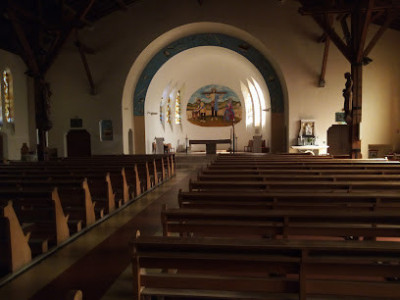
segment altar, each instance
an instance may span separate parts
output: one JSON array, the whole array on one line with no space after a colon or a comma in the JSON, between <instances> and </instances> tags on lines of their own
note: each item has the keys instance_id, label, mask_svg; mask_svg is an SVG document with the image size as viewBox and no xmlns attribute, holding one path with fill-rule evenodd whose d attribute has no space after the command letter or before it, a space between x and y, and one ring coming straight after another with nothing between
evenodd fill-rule
<instances>
[{"instance_id":1,"label":"altar","mask_svg":"<svg viewBox=\"0 0 400 300\"><path fill-rule=\"evenodd\" d=\"M326 150L330 147L326 145L298 145L296 146L291 146L291 153L305 153L310 152L314 155L324 155L328 154Z\"/></svg>"},{"instance_id":2,"label":"altar","mask_svg":"<svg viewBox=\"0 0 400 300\"><path fill-rule=\"evenodd\" d=\"M216 154L216 145L219 144L231 144L231 140L229 139L219 139L217 140L189 140L189 145L196 144L205 144L206 146L206 154Z\"/></svg>"}]
</instances>

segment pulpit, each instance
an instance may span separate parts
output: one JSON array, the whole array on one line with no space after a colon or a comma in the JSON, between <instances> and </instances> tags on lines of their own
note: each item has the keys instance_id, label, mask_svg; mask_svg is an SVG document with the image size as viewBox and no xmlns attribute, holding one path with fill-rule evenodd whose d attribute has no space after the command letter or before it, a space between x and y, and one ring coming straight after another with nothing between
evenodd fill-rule
<instances>
[{"instance_id":1,"label":"pulpit","mask_svg":"<svg viewBox=\"0 0 400 300\"><path fill-rule=\"evenodd\" d=\"M156 154L164 154L164 139L163 137L157 138L157 137L155 138L156 142Z\"/></svg>"}]
</instances>

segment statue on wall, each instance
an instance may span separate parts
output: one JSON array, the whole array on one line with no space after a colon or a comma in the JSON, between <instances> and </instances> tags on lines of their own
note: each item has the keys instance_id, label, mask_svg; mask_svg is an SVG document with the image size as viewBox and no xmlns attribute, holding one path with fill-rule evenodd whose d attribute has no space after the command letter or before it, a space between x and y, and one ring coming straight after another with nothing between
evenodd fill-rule
<instances>
[{"instance_id":1,"label":"statue on wall","mask_svg":"<svg viewBox=\"0 0 400 300\"><path fill-rule=\"evenodd\" d=\"M351 120L352 97L352 92L353 82L351 77L351 73L347 72L346 72L344 76L346 78L345 89L343 89L344 104L345 120L347 124L349 124Z\"/></svg>"}]
</instances>

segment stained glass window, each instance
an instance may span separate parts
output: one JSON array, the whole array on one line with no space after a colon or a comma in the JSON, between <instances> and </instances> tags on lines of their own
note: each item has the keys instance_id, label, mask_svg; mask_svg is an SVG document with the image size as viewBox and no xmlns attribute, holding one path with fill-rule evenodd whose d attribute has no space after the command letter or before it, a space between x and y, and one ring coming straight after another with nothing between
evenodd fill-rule
<instances>
[{"instance_id":1,"label":"stained glass window","mask_svg":"<svg viewBox=\"0 0 400 300\"><path fill-rule=\"evenodd\" d=\"M8 123L14 123L14 100L13 96L12 79L11 72L8 70L4 70L3 73L2 77L3 85L4 109L4 113L5 121Z\"/></svg>"},{"instance_id":2,"label":"stained glass window","mask_svg":"<svg viewBox=\"0 0 400 300\"><path fill-rule=\"evenodd\" d=\"M0 97L0 126L3 126L3 102L2 100L4 96L2 97ZM3 93L0 94L1 96Z\"/></svg>"},{"instance_id":3,"label":"stained glass window","mask_svg":"<svg viewBox=\"0 0 400 300\"><path fill-rule=\"evenodd\" d=\"M169 124L171 124L171 99L169 95L167 102L166 115L166 122Z\"/></svg>"},{"instance_id":4,"label":"stained glass window","mask_svg":"<svg viewBox=\"0 0 400 300\"><path fill-rule=\"evenodd\" d=\"M180 95L180 91L178 91L176 96L175 105L175 124L181 124L181 104Z\"/></svg>"},{"instance_id":5,"label":"stained glass window","mask_svg":"<svg viewBox=\"0 0 400 300\"><path fill-rule=\"evenodd\" d=\"M164 100L165 99L161 98L160 105L160 122L163 126L164 124L164 114L163 110L164 104Z\"/></svg>"}]
</instances>

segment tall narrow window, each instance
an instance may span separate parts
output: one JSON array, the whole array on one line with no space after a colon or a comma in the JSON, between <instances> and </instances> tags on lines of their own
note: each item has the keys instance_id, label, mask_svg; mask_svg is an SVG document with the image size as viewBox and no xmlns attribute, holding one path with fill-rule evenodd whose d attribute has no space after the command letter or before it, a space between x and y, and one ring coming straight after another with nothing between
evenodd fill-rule
<instances>
[{"instance_id":1,"label":"tall narrow window","mask_svg":"<svg viewBox=\"0 0 400 300\"><path fill-rule=\"evenodd\" d=\"M261 109L260 100L257 93L256 89L252 83L248 80L247 79L248 86L250 91L251 97L253 101L254 109L254 126L256 127L260 127L261 121Z\"/></svg>"},{"instance_id":2,"label":"tall narrow window","mask_svg":"<svg viewBox=\"0 0 400 300\"><path fill-rule=\"evenodd\" d=\"M13 95L12 78L10 70L7 69L3 71L3 87L4 107L4 111L5 121L8 123L14 123L14 102Z\"/></svg>"},{"instance_id":3,"label":"tall narrow window","mask_svg":"<svg viewBox=\"0 0 400 300\"><path fill-rule=\"evenodd\" d=\"M180 95L180 91L178 90L175 101L175 124L181 124L181 104Z\"/></svg>"},{"instance_id":4,"label":"tall narrow window","mask_svg":"<svg viewBox=\"0 0 400 300\"><path fill-rule=\"evenodd\" d=\"M253 83L257 92L259 99L262 111L264 111L266 108L264 93L263 93L261 88L258 82L253 78L252 79ZM265 127L266 125L266 114L261 113L261 121L262 127Z\"/></svg>"},{"instance_id":5,"label":"tall narrow window","mask_svg":"<svg viewBox=\"0 0 400 300\"><path fill-rule=\"evenodd\" d=\"M248 89L246 85L242 82L240 82L242 93L244 98L246 113L246 127L253 125L253 105L249 90Z\"/></svg>"},{"instance_id":6,"label":"tall narrow window","mask_svg":"<svg viewBox=\"0 0 400 300\"><path fill-rule=\"evenodd\" d=\"M1 95L0 100L0 126L3 126L3 104L4 92L2 92L1 94L0 92L0 97ZM3 84L0 85L1 86L3 86ZM3 89L4 91L4 88Z\"/></svg>"},{"instance_id":7,"label":"tall narrow window","mask_svg":"<svg viewBox=\"0 0 400 300\"><path fill-rule=\"evenodd\" d=\"M160 107L160 121L161 125L165 126L164 125L164 112L163 108L165 103L164 98L161 98L160 104L159 109Z\"/></svg>"},{"instance_id":8,"label":"tall narrow window","mask_svg":"<svg viewBox=\"0 0 400 300\"><path fill-rule=\"evenodd\" d=\"M166 123L171 124L171 99L169 95L167 102L166 113Z\"/></svg>"}]
</instances>

